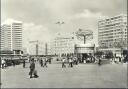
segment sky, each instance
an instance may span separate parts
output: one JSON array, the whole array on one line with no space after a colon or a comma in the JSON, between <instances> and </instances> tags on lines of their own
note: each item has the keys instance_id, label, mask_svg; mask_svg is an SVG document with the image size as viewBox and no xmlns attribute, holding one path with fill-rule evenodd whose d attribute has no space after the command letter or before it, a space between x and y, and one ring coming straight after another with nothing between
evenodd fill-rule
<instances>
[{"instance_id":1,"label":"sky","mask_svg":"<svg viewBox=\"0 0 128 89\"><path fill-rule=\"evenodd\" d=\"M77 31L79 28L87 30L92 30L94 35L93 39L94 43L98 44L98 28L97 26L99 18L113 16L123 13L126 13L127 11L127 0L1 0L1 22L3 22L8 19L12 19L21 21L24 23L23 28L23 46L27 46L27 43L28 41L37 40L41 41L46 42L55 37L57 35L55 34L61 33L65 34L66 33L71 33ZM66 24L60 25L55 23L59 21L62 21Z\"/></svg>"}]
</instances>

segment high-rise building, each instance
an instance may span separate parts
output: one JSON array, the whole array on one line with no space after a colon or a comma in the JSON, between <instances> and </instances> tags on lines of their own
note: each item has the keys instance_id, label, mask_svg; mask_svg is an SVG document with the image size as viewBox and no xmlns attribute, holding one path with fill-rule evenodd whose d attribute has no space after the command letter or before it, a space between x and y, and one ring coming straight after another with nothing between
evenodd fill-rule
<instances>
[{"instance_id":1,"label":"high-rise building","mask_svg":"<svg viewBox=\"0 0 128 89\"><path fill-rule=\"evenodd\" d=\"M13 51L18 50L22 50L22 22L21 21L17 21L10 19L8 19L8 20L4 22L1 26L0 36L1 40L0 42L0 46L1 52L2 50L5 51L3 50Z\"/></svg>"},{"instance_id":2,"label":"high-rise building","mask_svg":"<svg viewBox=\"0 0 128 89\"><path fill-rule=\"evenodd\" d=\"M128 32L127 25L127 15L123 14L120 14L120 15L104 19L100 20L99 19L98 26L98 38L100 50L107 51L105 50L109 50L116 54L120 54L122 50L127 48L128 43L126 42L128 42L127 39L128 41L127 34L128 36L127 30Z\"/></svg>"}]
</instances>

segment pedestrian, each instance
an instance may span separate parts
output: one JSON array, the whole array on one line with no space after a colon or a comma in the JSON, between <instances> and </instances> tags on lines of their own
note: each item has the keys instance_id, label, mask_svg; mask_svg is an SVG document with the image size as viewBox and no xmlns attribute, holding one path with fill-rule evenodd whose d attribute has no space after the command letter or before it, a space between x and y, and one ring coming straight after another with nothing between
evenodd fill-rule
<instances>
[{"instance_id":1,"label":"pedestrian","mask_svg":"<svg viewBox=\"0 0 128 89\"><path fill-rule=\"evenodd\" d=\"M0 62L0 69L2 66L2 62L1 64L2 58L0 58L1 59Z\"/></svg>"},{"instance_id":2,"label":"pedestrian","mask_svg":"<svg viewBox=\"0 0 128 89\"><path fill-rule=\"evenodd\" d=\"M65 62L66 62L66 58L63 58L62 61L62 68L65 68L66 67Z\"/></svg>"},{"instance_id":3,"label":"pedestrian","mask_svg":"<svg viewBox=\"0 0 128 89\"><path fill-rule=\"evenodd\" d=\"M77 56L76 58L76 65L78 65L78 61L79 63Z\"/></svg>"},{"instance_id":4,"label":"pedestrian","mask_svg":"<svg viewBox=\"0 0 128 89\"><path fill-rule=\"evenodd\" d=\"M34 59L30 61L30 65L29 69L30 67L30 71L29 74L31 79L35 68L35 66Z\"/></svg>"},{"instance_id":5,"label":"pedestrian","mask_svg":"<svg viewBox=\"0 0 128 89\"><path fill-rule=\"evenodd\" d=\"M95 55L94 57L93 55L93 63L95 63L96 59Z\"/></svg>"},{"instance_id":6,"label":"pedestrian","mask_svg":"<svg viewBox=\"0 0 128 89\"><path fill-rule=\"evenodd\" d=\"M71 57L71 67L73 67L73 59Z\"/></svg>"},{"instance_id":7,"label":"pedestrian","mask_svg":"<svg viewBox=\"0 0 128 89\"><path fill-rule=\"evenodd\" d=\"M30 70L30 73L29 71L30 78L33 78L33 74L36 79L38 77L37 72L35 69L35 65L34 60L33 58L32 61L30 63L30 68L29 66Z\"/></svg>"},{"instance_id":8,"label":"pedestrian","mask_svg":"<svg viewBox=\"0 0 128 89\"><path fill-rule=\"evenodd\" d=\"M119 57L119 62L121 62L121 57Z\"/></svg>"},{"instance_id":9,"label":"pedestrian","mask_svg":"<svg viewBox=\"0 0 128 89\"><path fill-rule=\"evenodd\" d=\"M2 70L5 66L5 61L6 60L2 59Z\"/></svg>"},{"instance_id":10,"label":"pedestrian","mask_svg":"<svg viewBox=\"0 0 128 89\"><path fill-rule=\"evenodd\" d=\"M8 65L8 59L5 59L4 67L6 68Z\"/></svg>"},{"instance_id":11,"label":"pedestrian","mask_svg":"<svg viewBox=\"0 0 128 89\"><path fill-rule=\"evenodd\" d=\"M40 62L42 68L43 66L43 61L41 57Z\"/></svg>"},{"instance_id":12,"label":"pedestrian","mask_svg":"<svg viewBox=\"0 0 128 89\"><path fill-rule=\"evenodd\" d=\"M73 62L74 66L76 63L76 59L77 58L73 57Z\"/></svg>"},{"instance_id":13,"label":"pedestrian","mask_svg":"<svg viewBox=\"0 0 128 89\"><path fill-rule=\"evenodd\" d=\"M12 64L14 68L15 66L15 60L12 60Z\"/></svg>"},{"instance_id":14,"label":"pedestrian","mask_svg":"<svg viewBox=\"0 0 128 89\"><path fill-rule=\"evenodd\" d=\"M44 61L44 67L48 67L47 64L47 58L45 56Z\"/></svg>"},{"instance_id":15,"label":"pedestrian","mask_svg":"<svg viewBox=\"0 0 128 89\"><path fill-rule=\"evenodd\" d=\"M31 57L28 58L29 64L31 61Z\"/></svg>"},{"instance_id":16,"label":"pedestrian","mask_svg":"<svg viewBox=\"0 0 128 89\"><path fill-rule=\"evenodd\" d=\"M99 58L98 66L99 65L100 67L101 63L101 59Z\"/></svg>"},{"instance_id":17,"label":"pedestrian","mask_svg":"<svg viewBox=\"0 0 128 89\"><path fill-rule=\"evenodd\" d=\"M25 64L26 64L25 60L23 60L23 68L25 68Z\"/></svg>"},{"instance_id":18,"label":"pedestrian","mask_svg":"<svg viewBox=\"0 0 128 89\"><path fill-rule=\"evenodd\" d=\"M69 59L69 67L73 67L73 61L71 57Z\"/></svg>"},{"instance_id":19,"label":"pedestrian","mask_svg":"<svg viewBox=\"0 0 128 89\"><path fill-rule=\"evenodd\" d=\"M51 64L51 60L52 58L50 56L49 60L49 64Z\"/></svg>"},{"instance_id":20,"label":"pedestrian","mask_svg":"<svg viewBox=\"0 0 128 89\"><path fill-rule=\"evenodd\" d=\"M68 58L69 66L70 68L71 66L71 58Z\"/></svg>"}]
</instances>

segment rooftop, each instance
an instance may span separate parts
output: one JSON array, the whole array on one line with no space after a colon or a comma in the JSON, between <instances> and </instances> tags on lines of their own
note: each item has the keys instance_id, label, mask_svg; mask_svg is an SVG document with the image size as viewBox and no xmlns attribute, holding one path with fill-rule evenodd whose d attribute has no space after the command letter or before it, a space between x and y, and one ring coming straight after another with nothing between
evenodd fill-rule
<instances>
[{"instance_id":1,"label":"rooftop","mask_svg":"<svg viewBox=\"0 0 128 89\"><path fill-rule=\"evenodd\" d=\"M13 19L9 19L5 20L2 24L3 25L5 24L9 25L13 23L22 23L22 21L18 21Z\"/></svg>"}]
</instances>

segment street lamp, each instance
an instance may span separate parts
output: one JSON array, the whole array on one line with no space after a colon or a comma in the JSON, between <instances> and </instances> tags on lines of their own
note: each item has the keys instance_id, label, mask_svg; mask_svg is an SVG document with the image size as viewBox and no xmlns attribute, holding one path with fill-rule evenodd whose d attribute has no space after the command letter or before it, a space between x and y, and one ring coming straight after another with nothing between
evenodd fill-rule
<instances>
[{"instance_id":1,"label":"street lamp","mask_svg":"<svg viewBox=\"0 0 128 89\"><path fill-rule=\"evenodd\" d=\"M59 21L55 23L59 25L65 24L65 22L61 21L63 22Z\"/></svg>"},{"instance_id":2,"label":"street lamp","mask_svg":"<svg viewBox=\"0 0 128 89\"><path fill-rule=\"evenodd\" d=\"M59 21L54 24L56 24L60 26L60 30L61 28L61 26L66 23L63 21ZM62 50L61 48L61 52L64 52ZM61 54L58 55L61 57ZM60 34L59 33L59 35L60 35Z\"/></svg>"}]
</instances>

